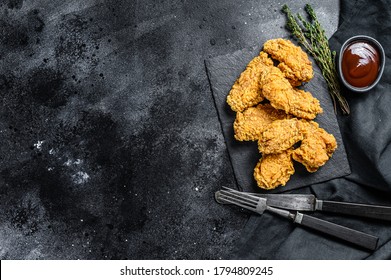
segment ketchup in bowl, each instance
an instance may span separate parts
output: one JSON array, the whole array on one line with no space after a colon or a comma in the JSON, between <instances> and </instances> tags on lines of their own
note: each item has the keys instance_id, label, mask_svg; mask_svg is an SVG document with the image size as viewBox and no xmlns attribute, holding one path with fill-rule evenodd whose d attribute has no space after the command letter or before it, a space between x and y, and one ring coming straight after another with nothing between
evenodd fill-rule
<instances>
[{"instance_id":1,"label":"ketchup in bowl","mask_svg":"<svg viewBox=\"0 0 391 280\"><path fill-rule=\"evenodd\" d=\"M357 41L351 43L345 50L343 54L342 63L342 72L346 81L353 86L358 87L367 87L371 85L376 79L378 75L380 67L380 62L379 53L376 47L367 42L361 41Z\"/></svg>"},{"instance_id":2,"label":"ketchup in bowl","mask_svg":"<svg viewBox=\"0 0 391 280\"><path fill-rule=\"evenodd\" d=\"M343 45L341 49L339 61L339 68L342 81L350 90L361 92L367 91L375 86L380 79L384 68L384 62L385 58L384 51L380 44L373 38L366 36L355 36L346 41Z\"/></svg>"}]
</instances>

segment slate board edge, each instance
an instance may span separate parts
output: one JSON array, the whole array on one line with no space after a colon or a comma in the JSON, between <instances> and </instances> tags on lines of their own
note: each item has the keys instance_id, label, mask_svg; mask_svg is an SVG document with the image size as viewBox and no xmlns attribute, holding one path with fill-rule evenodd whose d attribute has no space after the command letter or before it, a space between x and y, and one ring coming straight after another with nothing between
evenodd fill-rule
<instances>
[{"instance_id":1,"label":"slate board edge","mask_svg":"<svg viewBox=\"0 0 391 280\"><path fill-rule=\"evenodd\" d=\"M238 52L243 52L247 51L249 52L253 51L257 49L256 47L251 47L233 51L235 52L225 54L210 58L204 60L205 67L212 96L222 132L224 137L224 141L226 148L228 152L230 164L233 171L234 176L236 185L237 185L238 189L243 190L243 186L240 185L237 178L237 172L234 167L232 161L232 157L230 149L228 148L227 139L226 137L229 137L229 135L226 135L225 130L223 126L223 122L221 118L221 113L218 106L213 88L211 74L212 76L209 65L213 60L228 56ZM347 157L346 149L344 143L340 130L339 124L336 118L336 124L338 128L338 132L340 136L342 144L338 148L342 150L341 153L345 154L347 165L347 170L335 177L329 178L326 176L317 177L320 179L315 183L312 185L320 184L324 182L330 181L330 180L347 176L351 174L351 168L349 160ZM277 188L272 190L265 190L258 188L257 191L271 193L276 192L281 193L293 190L289 188L287 190L283 190L285 186L281 186ZM297 189L304 188L310 185L305 185L293 189Z\"/></svg>"}]
</instances>

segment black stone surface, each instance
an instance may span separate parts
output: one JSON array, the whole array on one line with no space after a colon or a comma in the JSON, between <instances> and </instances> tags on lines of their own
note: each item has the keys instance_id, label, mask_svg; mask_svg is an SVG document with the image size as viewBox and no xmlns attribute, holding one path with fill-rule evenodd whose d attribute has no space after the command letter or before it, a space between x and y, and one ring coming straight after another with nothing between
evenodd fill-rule
<instances>
[{"instance_id":1,"label":"black stone surface","mask_svg":"<svg viewBox=\"0 0 391 280\"><path fill-rule=\"evenodd\" d=\"M284 2L268 1L111 1L5 0L0 2L0 161L0 259L209 259L230 258L248 216L236 209L216 205L212 194L222 185L234 187L235 182L205 71L204 60L260 44L259 34L271 38L287 36L284 17L279 11ZM337 28L339 1L311 1L330 37ZM287 1L292 9L299 12L307 1Z\"/></svg>"},{"instance_id":2,"label":"black stone surface","mask_svg":"<svg viewBox=\"0 0 391 280\"><path fill-rule=\"evenodd\" d=\"M240 50L233 53L209 59L206 62L207 70L211 88L226 144L237 183L240 189L251 192L273 192L277 193L297 189L344 176L349 175L351 171L331 98L328 92L327 85L317 65L313 61L314 74L314 78L308 83L302 87L305 90L311 92L313 96L319 100L324 112L316 117L315 121L325 130L335 136L338 146L331 159L322 167L316 172L310 173L300 164L294 164L295 172L285 186L281 186L271 191L266 191L259 188L256 183L253 176L254 168L262 155L258 152L257 142L240 142L234 139L233 123L236 117L236 112L232 111L226 101L226 97L232 86L250 60L259 54L260 48L249 49Z\"/></svg>"}]
</instances>

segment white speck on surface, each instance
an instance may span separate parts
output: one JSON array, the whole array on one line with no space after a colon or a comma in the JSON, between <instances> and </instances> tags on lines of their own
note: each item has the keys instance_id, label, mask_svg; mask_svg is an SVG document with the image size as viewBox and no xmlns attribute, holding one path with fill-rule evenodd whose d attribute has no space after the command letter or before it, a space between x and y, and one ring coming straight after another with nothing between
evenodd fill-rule
<instances>
[{"instance_id":1,"label":"white speck on surface","mask_svg":"<svg viewBox=\"0 0 391 280\"><path fill-rule=\"evenodd\" d=\"M49 168L46 170L51 171L55 168L51 167L47 167Z\"/></svg>"},{"instance_id":2,"label":"white speck on surface","mask_svg":"<svg viewBox=\"0 0 391 280\"><path fill-rule=\"evenodd\" d=\"M199 191L199 188L197 187L194 188L196 189L194 190Z\"/></svg>"},{"instance_id":3,"label":"white speck on surface","mask_svg":"<svg viewBox=\"0 0 391 280\"><path fill-rule=\"evenodd\" d=\"M69 159L63 164L66 166L76 165L80 165L83 161L81 159L77 159L73 161L70 159Z\"/></svg>"},{"instance_id":4,"label":"white speck on surface","mask_svg":"<svg viewBox=\"0 0 391 280\"><path fill-rule=\"evenodd\" d=\"M42 148L42 144L45 142L43 141L38 140L38 142L32 145L39 150L43 149Z\"/></svg>"},{"instance_id":5,"label":"white speck on surface","mask_svg":"<svg viewBox=\"0 0 391 280\"><path fill-rule=\"evenodd\" d=\"M55 154L55 150L53 148L49 150L49 154L51 155Z\"/></svg>"},{"instance_id":6,"label":"white speck on surface","mask_svg":"<svg viewBox=\"0 0 391 280\"><path fill-rule=\"evenodd\" d=\"M88 181L90 177L86 172L80 171L76 173L77 174L72 175L73 182L77 184L82 184L88 182Z\"/></svg>"}]
</instances>

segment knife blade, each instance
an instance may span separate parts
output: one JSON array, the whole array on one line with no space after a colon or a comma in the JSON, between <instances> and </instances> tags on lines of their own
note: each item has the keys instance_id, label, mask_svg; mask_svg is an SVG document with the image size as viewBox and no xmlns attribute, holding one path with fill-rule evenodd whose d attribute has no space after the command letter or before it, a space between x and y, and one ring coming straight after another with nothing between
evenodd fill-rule
<instances>
[{"instance_id":1,"label":"knife blade","mask_svg":"<svg viewBox=\"0 0 391 280\"><path fill-rule=\"evenodd\" d=\"M253 195L267 199L267 205L289 210L304 211L313 211L317 210L316 207L316 199L314 195L296 194L298 195L284 194L264 194L254 193Z\"/></svg>"},{"instance_id":2,"label":"knife blade","mask_svg":"<svg viewBox=\"0 0 391 280\"><path fill-rule=\"evenodd\" d=\"M337 213L377 219L382 220L391 221L391 207L387 206L353 203L317 199L313 194L272 194L250 193L250 194L267 199L267 205L270 206L289 210L304 211L320 211Z\"/></svg>"}]
</instances>

